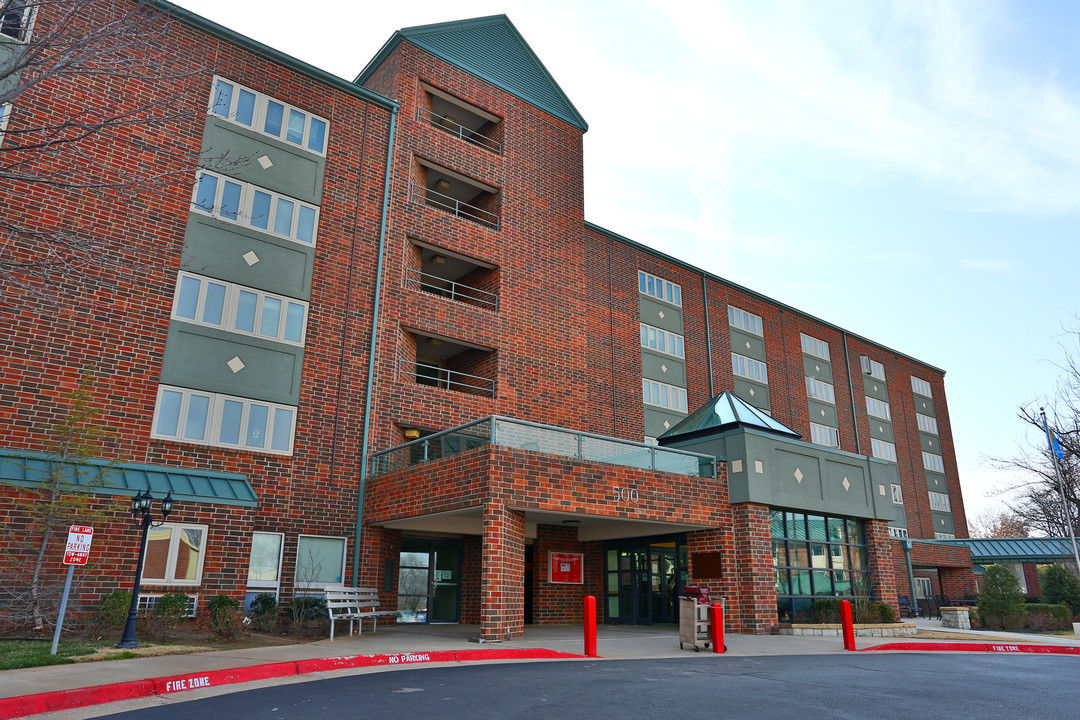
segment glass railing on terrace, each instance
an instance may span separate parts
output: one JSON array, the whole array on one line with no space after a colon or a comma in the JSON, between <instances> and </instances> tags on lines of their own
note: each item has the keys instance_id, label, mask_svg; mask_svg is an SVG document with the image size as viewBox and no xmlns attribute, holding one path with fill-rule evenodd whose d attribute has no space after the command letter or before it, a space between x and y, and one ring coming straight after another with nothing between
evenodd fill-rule
<instances>
[{"instance_id":1,"label":"glass railing on terrace","mask_svg":"<svg viewBox=\"0 0 1080 720\"><path fill-rule=\"evenodd\" d=\"M702 477L715 477L715 458L707 455L584 433L520 420L493 416L447 430L374 454L372 458L371 476L378 476L402 470L424 462L450 456L488 444L544 453L589 461Z\"/></svg>"}]
</instances>

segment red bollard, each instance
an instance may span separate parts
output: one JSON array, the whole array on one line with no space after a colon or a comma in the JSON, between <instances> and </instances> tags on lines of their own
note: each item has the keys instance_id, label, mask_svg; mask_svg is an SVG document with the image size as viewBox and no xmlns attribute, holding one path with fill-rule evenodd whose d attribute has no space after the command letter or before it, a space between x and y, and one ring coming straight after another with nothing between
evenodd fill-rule
<instances>
[{"instance_id":1,"label":"red bollard","mask_svg":"<svg viewBox=\"0 0 1080 720\"><path fill-rule=\"evenodd\" d=\"M723 607L721 603L712 603L709 609L713 649L714 653L723 654L726 649L725 643Z\"/></svg>"},{"instance_id":2,"label":"red bollard","mask_svg":"<svg viewBox=\"0 0 1080 720\"><path fill-rule=\"evenodd\" d=\"M597 634L596 611L596 598L592 595L584 597L584 654L588 657L597 657Z\"/></svg>"},{"instance_id":3,"label":"red bollard","mask_svg":"<svg viewBox=\"0 0 1080 720\"><path fill-rule=\"evenodd\" d=\"M842 600L840 606L844 644L845 650L856 651L852 611L851 605L850 601Z\"/></svg>"}]
</instances>

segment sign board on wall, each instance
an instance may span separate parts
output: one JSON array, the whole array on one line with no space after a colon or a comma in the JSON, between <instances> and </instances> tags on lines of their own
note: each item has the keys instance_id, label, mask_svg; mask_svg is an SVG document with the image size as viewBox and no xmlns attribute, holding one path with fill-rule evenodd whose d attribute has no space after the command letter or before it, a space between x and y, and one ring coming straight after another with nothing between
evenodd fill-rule
<instances>
[{"instance_id":1,"label":"sign board on wall","mask_svg":"<svg viewBox=\"0 0 1080 720\"><path fill-rule=\"evenodd\" d=\"M75 565L86 565L91 547L93 527L73 525L70 527L65 549L64 564Z\"/></svg>"},{"instance_id":2,"label":"sign board on wall","mask_svg":"<svg viewBox=\"0 0 1080 720\"><path fill-rule=\"evenodd\" d=\"M551 583L574 584L583 584L583 553L569 553L549 552L549 579Z\"/></svg>"}]
</instances>

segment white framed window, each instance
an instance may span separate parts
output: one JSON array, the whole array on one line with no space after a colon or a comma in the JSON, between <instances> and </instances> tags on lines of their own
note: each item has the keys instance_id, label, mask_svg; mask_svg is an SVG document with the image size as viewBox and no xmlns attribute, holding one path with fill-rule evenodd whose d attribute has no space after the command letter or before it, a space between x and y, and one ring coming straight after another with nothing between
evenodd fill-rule
<instances>
[{"instance_id":1,"label":"white framed window","mask_svg":"<svg viewBox=\"0 0 1080 720\"><path fill-rule=\"evenodd\" d=\"M37 7L41 4L42 0L6 0L0 9L0 34L24 43L30 41L36 18Z\"/></svg>"},{"instance_id":2,"label":"white framed window","mask_svg":"<svg viewBox=\"0 0 1080 720\"><path fill-rule=\"evenodd\" d=\"M930 383L914 376L911 376L911 383L913 392L932 399L932 389Z\"/></svg>"},{"instance_id":3,"label":"white framed window","mask_svg":"<svg viewBox=\"0 0 1080 720\"><path fill-rule=\"evenodd\" d=\"M828 361L830 360L829 343L801 332L801 345L804 353Z\"/></svg>"},{"instance_id":4,"label":"white framed window","mask_svg":"<svg viewBox=\"0 0 1080 720\"><path fill-rule=\"evenodd\" d=\"M902 489L901 484L891 484L891 489L892 499L893 503L903 505L904 503Z\"/></svg>"},{"instance_id":5,"label":"white framed window","mask_svg":"<svg viewBox=\"0 0 1080 720\"><path fill-rule=\"evenodd\" d=\"M235 223L286 238L309 246L315 244L319 213L319 207L250 184L205 170L199 170L193 194L191 209L227 222Z\"/></svg>"},{"instance_id":6,"label":"white framed window","mask_svg":"<svg viewBox=\"0 0 1080 720\"><path fill-rule=\"evenodd\" d=\"M833 427L810 422L811 432L811 443L831 447L839 447L839 438L838 429Z\"/></svg>"},{"instance_id":7,"label":"white framed window","mask_svg":"<svg viewBox=\"0 0 1080 720\"><path fill-rule=\"evenodd\" d=\"M897 462L895 446L894 444L874 438L871 439L872 453L874 457L892 462Z\"/></svg>"},{"instance_id":8,"label":"white framed window","mask_svg":"<svg viewBox=\"0 0 1080 720\"><path fill-rule=\"evenodd\" d=\"M817 400L831 404L835 404L834 385L811 377L805 377L808 397Z\"/></svg>"},{"instance_id":9,"label":"white framed window","mask_svg":"<svg viewBox=\"0 0 1080 720\"><path fill-rule=\"evenodd\" d=\"M639 271L639 290L640 292L681 307L681 286L652 275L643 271Z\"/></svg>"},{"instance_id":10,"label":"white framed window","mask_svg":"<svg viewBox=\"0 0 1080 720\"><path fill-rule=\"evenodd\" d=\"M0 144L2 144L9 119L13 107L11 103L2 103L0 106Z\"/></svg>"},{"instance_id":11,"label":"white framed window","mask_svg":"<svg viewBox=\"0 0 1080 720\"><path fill-rule=\"evenodd\" d=\"M644 323L640 323L641 346L681 358L684 358L684 340L683 336Z\"/></svg>"},{"instance_id":12,"label":"white framed window","mask_svg":"<svg viewBox=\"0 0 1080 720\"><path fill-rule=\"evenodd\" d=\"M897 538L907 538L909 537L907 528L895 527L890 526L888 529L890 537Z\"/></svg>"},{"instance_id":13,"label":"white framed window","mask_svg":"<svg viewBox=\"0 0 1080 720\"><path fill-rule=\"evenodd\" d=\"M643 403L658 406L682 412L687 412L687 397L686 390L680 387L642 378Z\"/></svg>"},{"instance_id":14,"label":"white framed window","mask_svg":"<svg viewBox=\"0 0 1080 720\"><path fill-rule=\"evenodd\" d=\"M951 533L941 533L935 532L935 538L940 540L945 539L955 539L955 534Z\"/></svg>"},{"instance_id":15,"label":"white framed window","mask_svg":"<svg viewBox=\"0 0 1080 720\"><path fill-rule=\"evenodd\" d=\"M181 271L178 275L172 312L173 319L247 335L257 336L300 346L304 344L308 307L307 302L273 294L239 285Z\"/></svg>"},{"instance_id":16,"label":"white framed window","mask_svg":"<svg viewBox=\"0 0 1080 720\"><path fill-rule=\"evenodd\" d=\"M142 579L143 584L198 585L201 581L208 531L205 525L166 523L157 527L151 527L148 533Z\"/></svg>"},{"instance_id":17,"label":"white framed window","mask_svg":"<svg viewBox=\"0 0 1080 720\"><path fill-rule=\"evenodd\" d=\"M149 594L141 593L138 600L137 607L139 611L146 612L156 606L158 600L163 594ZM198 595L193 595L187 594L187 605L185 610L184 617L192 618L196 617L198 602Z\"/></svg>"},{"instance_id":18,"label":"white framed window","mask_svg":"<svg viewBox=\"0 0 1080 720\"><path fill-rule=\"evenodd\" d=\"M942 456L923 451L922 453L924 468L928 470L944 473L944 466Z\"/></svg>"},{"instance_id":19,"label":"white framed window","mask_svg":"<svg viewBox=\"0 0 1080 720\"><path fill-rule=\"evenodd\" d=\"M759 316L729 305L728 307L729 325L735 327L752 334L763 336L763 327L762 318Z\"/></svg>"},{"instance_id":20,"label":"white framed window","mask_svg":"<svg viewBox=\"0 0 1080 720\"><path fill-rule=\"evenodd\" d=\"M867 412L871 416L884 420L891 421L891 411L889 403L867 396L866 401Z\"/></svg>"},{"instance_id":21,"label":"white framed window","mask_svg":"<svg viewBox=\"0 0 1080 720\"><path fill-rule=\"evenodd\" d=\"M924 432L935 435L939 434L936 418L918 413L916 413L916 418L918 429Z\"/></svg>"},{"instance_id":22,"label":"white framed window","mask_svg":"<svg viewBox=\"0 0 1080 720\"><path fill-rule=\"evenodd\" d=\"M298 539L294 586L299 589L310 590L320 590L328 585L337 585L343 582L345 567L346 537L307 535L301 534Z\"/></svg>"},{"instance_id":23,"label":"white framed window","mask_svg":"<svg viewBox=\"0 0 1080 720\"><path fill-rule=\"evenodd\" d=\"M740 376L766 384L768 383L766 363L734 353L732 353L732 365L734 374Z\"/></svg>"},{"instance_id":24,"label":"white framed window","mask_svg":"<svg viewBox=\"0 0 1080 720\"><path fill-rule=\"evenodd\" d=\"M884 367L882 363L872 360L866 356L861 356L862 371L866 374L871 376L884 382L886 379Z\"/></svg>"},{"instance_id":25,"label":"white framed window","mask_svg":"<svg viewBox=\"0 0 1080 720\"><path fill-rule=\"evenodd\" d=\"M165 385L159 385L151 436L160 439L286 455L292 454L297 407Z\"/></svg>"},{"instance_id":26,"label":"white framed window","mask_svg":"<svg viewBox=\"0 0 1080 720\"><path fill-rule=\"evenodd\" d=\"M284 543L284 534L273 532L253 532L247 580L248 591L272 591L276 596L280 587L281 568Z\"/></svg>"},{"instance_id":27,"label":"white framed window","mask_svg":"<svg viewBox=\"0 0 1080 720\"><path fill-rule=\"evenodd\" d=\"M643 441L646 445L657 446L658 442L656 437L645 436Z\"/></svg>"},{"instance_id":28,"label":"white framed window","mask_svg":"<svg viewBox=\"0 0 1080 720\"><path fill-rule=\"evenodd\" d=\"M949 495L945 493L929 492L929 500L931 509L935 511L947 512L951 512L951 508Z\"/></svg>"},{"instance_id":29,"label":"white framed window","mask_svg":"<svg viewBox=\"0 0 1080 720\"><path fill-rule=\"evenodd\" d=\"M215 76L208 113L321 155L325 155L326 143L329 124L325 119L219 76Z\"/></svg>"}]
</instances>

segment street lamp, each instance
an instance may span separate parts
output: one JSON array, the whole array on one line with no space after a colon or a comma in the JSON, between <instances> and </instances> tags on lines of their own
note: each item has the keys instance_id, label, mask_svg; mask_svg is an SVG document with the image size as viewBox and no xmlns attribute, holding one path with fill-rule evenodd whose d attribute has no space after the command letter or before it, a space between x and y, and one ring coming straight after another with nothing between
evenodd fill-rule
<instances>
[{"instance_id":1,"label":"street lamp","mask_svg":"<svg viewBox=\"0 0 1080 720\"><path fill-rule=\"evenodd\" d=\"M129 612L123 635L116 648L134 648L139 646L136 636L136 624L140 586L149 529L153 526L159 526L163 524L172 510L173 502L170 491L165 498L161 500L161 511L162 521L155 523L151 511L153 498L147 489L131 498L131 511L134 518L141 518L142 535Z\"/></svg>"}]
</instances>

